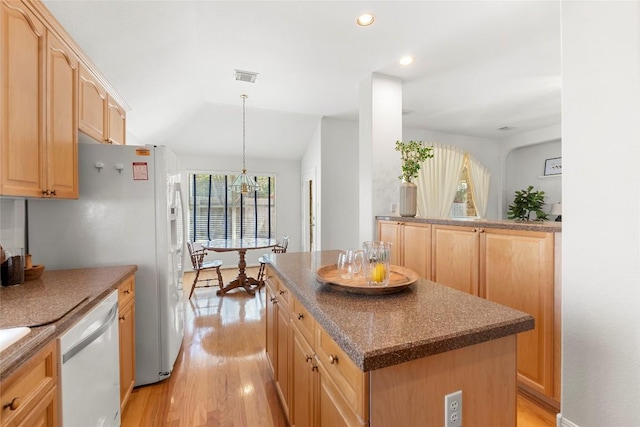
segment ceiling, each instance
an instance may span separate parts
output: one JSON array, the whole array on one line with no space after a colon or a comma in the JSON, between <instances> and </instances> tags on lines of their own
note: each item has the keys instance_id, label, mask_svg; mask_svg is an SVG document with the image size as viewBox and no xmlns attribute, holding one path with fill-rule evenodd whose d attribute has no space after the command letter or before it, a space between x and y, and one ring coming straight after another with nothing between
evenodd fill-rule
<instances>
[{"instance_id":1,"label":"ceiling","mask_svg":"<svg viewBox=\"0 0 640 427\"><path fill-rule=\"evenodd\" d=\"M128 103L128 143L154 143L167 145L177 152L239 156L242 150L242 93L248 94L246 106L246 135L247 157L262 158L300 159L322 116L358 120L359 84L373 72L399 78L403 83L403 125L408 127L497 139L516 133L560 124L560 2L553 1L122 1L44 1L50 10ZM360 28L354 23L357 16L366 10L377 16L374 25ZM235 80L235 68L259 73L255 84ZM408 54L416 58L412 65L400 66L397 59ZM508 131L497 130L505 125L515 129Z\"/></svg>"}]
</instances>

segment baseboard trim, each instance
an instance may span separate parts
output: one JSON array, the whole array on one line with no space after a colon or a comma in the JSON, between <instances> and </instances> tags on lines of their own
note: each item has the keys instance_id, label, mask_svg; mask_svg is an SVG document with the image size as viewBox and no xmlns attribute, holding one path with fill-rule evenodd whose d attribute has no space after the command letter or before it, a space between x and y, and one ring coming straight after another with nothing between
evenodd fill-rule
<instances>
[{"instance_id":1,"label":"baseboard trim","mask_svg":"<svg viewBox=\"0 0 640 427\"><path fill-rule=\"evenodd\" d=\"M565 418L563 418L561 413L558 413L556 417L556 426L559 427L579 427L578 425Z\"/></svg>"}]
</instances>

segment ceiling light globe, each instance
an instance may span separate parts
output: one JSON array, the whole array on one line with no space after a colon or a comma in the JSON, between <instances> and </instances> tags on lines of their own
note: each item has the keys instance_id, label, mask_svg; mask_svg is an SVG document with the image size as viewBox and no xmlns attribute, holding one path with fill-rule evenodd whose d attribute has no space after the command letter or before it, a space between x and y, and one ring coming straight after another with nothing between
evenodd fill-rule
<instances>
[{"instance_id":1,"label":"ceiling light globe","mask_svg":"<svg viewBox=\"0 0 640 427\"><path fill-rule=\"evenodd\" d=\"M359 16L356 21L359 26L367 26L372 25L375 19L374 15L369 13L366 13Z\"/></svg>"}]
</instances>

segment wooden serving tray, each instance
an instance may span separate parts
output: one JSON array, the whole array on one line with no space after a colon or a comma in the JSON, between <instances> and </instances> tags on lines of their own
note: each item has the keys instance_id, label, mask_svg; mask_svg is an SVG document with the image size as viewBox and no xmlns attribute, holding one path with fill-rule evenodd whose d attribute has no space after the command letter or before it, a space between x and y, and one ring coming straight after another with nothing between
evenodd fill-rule
<instances>
[{"instance_id":1,"label":"wooden serving tray","mask_svg":"<svg viewBox=\"0 0 640 427\"><path fill-rule=\"evenodd\" d=\"M390 294L400 292L410 285L417 281L419 277L417 273L410 269L401 266L391 265L389 284L386 286L369 285L364 277L358 276L351 279L345 279L341 278L338 272L336 264L321 266L316 273L316 277L319 282L330 286L331 288L341 292L358 294L373 295L379 295Z\"/></svg>"}]
</instances>

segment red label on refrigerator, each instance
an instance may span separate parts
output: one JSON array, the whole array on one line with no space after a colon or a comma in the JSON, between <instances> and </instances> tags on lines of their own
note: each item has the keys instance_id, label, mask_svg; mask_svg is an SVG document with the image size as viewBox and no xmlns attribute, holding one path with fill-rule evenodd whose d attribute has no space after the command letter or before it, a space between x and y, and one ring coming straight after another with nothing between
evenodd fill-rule
<instances>
[{"instance_id":1,"label":"red label on refrigerator","mask_svg":"<svg viewBox=\"0 0 640 427\"><path fill-rule=\"evenodd\" d=\"M136 180L148 180L148 169L147 162L133 162L133 179Z\"/></svg>"}]
</instances>

